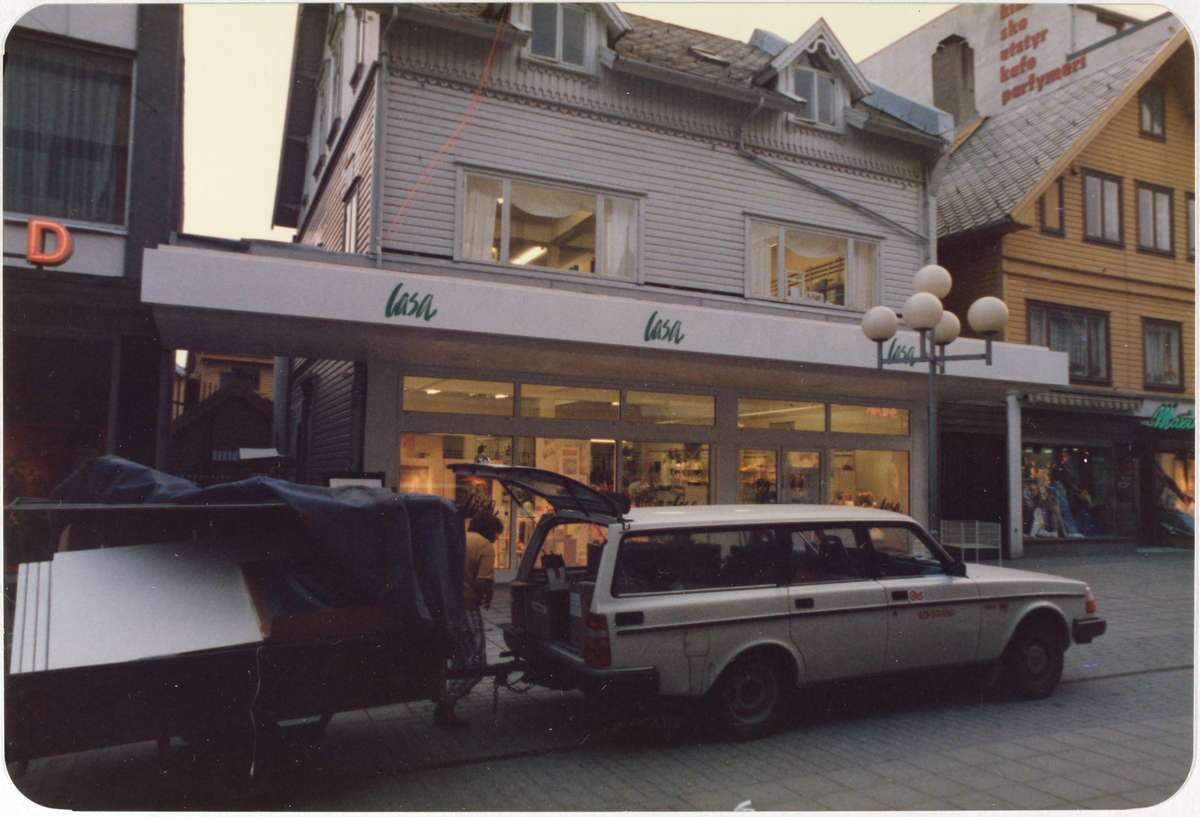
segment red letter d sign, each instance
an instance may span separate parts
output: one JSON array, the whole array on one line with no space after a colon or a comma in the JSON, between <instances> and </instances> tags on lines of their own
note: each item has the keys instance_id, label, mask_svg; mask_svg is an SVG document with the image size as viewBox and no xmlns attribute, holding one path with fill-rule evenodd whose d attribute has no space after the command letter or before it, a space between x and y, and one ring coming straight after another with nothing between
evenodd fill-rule
<instances>
[{"instance_id":1,"label":"red letter d sign","mask_svg":"<svg viewBox=\"0 0 1200 817\"><path fill-rule=\"evenodd\" d=\"M67 229L58 222L45 219L31 219L28 223L28 233L26 257L29 263L40 266L55 266L63 264L71 258L73 253L73 241ZM45 250L45 235L49 232L56 236L56 247L51 253Z\"/></svg>"}]
</instances>

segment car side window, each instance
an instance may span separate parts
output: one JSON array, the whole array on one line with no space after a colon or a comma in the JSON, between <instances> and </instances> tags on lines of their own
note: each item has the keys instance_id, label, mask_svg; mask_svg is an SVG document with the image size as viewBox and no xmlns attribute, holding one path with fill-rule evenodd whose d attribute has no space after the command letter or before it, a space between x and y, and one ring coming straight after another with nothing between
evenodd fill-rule
<instances>
[{"instance_id":1,"label":"car side window","mask_svg":"<svg viewBox=\"0 0 1200 817\"><path fill-rule=\"evenodd\" d=\"M867 556L859 546L854 530L848 527L826 527L822 528L809 528L791 531L791 584L801 584L858 580L870 577Z\"/></svg>"},{"instance_id":2,"label":"car side window","mask_svg":"<svg viewBox=\"0 0 1200 817\"><path fill-rule=\"evenodd\" d=\"M687 529L628 535L622 539L615 568L612 591L614 596L641 593L655 593L777 585L783 572L785 551L774 530L769 528Z\"/></svg>"},{"instance_id":3,"label":"car side window","mask_svg":"<svg viewBox=\"0 0 1200 817\"><path fill-rule=\"evenodd\" d=\"M945 570L922 541L916 530L908 526L899 524L873 526L868 529L868 536L875 555L875 561L881 577L936 575L945 575Z\"/></svg>"}]
</instances>

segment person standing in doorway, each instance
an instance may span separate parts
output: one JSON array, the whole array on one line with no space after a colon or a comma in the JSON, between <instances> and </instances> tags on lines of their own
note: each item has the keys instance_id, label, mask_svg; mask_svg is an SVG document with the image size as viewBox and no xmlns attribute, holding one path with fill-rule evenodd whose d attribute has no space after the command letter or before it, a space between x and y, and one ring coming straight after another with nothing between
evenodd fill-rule
<instances>
[{"instance_id":1,"label":"person standing in doorway","mask_svg":"<svg viewBox=\"0 0 1200 817\"><path fill-rule=\"evenodd\" d=\"M463 619L456 635L455 654L450 663L451 669L465 669L486 666L486 644L481 609L490 609L494 588L495 543L504 530L503 522L492 512L482 512L470 520L466 540L466 558L463 593ZM468 721L454 713L454 706L478 683L478 676L449 680L433 715L434 725L461 728L469 725Z\"/></svg>"}]
</instances>

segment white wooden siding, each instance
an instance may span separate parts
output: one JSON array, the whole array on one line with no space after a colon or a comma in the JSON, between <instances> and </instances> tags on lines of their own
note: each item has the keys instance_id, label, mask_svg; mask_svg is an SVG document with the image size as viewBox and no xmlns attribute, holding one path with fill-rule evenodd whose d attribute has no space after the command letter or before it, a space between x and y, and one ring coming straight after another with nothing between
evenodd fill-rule
<instances>
[{"instance_id":1,"label":"white wooden siding","mask_svg":"<svg viewBox=\"0 0 1200 817\"><path fill-rule=\"evenodd\" d=\"M907 287L921 259L921 242L873 218L782 177L738 155L730 143L683 138L656 129L612 122L490 97L483 98L467 128L393 230L389 229L399 208L470 106L473 93L392 73L389 79L383 198L384 247L448 257L454 255L455 162L578 184L614 188L642 194L644 232L641 259L644 282L737 295L744 291L744 214L754 213L821 228L880 239L885 277L905 278L887 286L889 292ZM914 230L919 228L920 183L765 154L773 161Z\"/></svg>"}]
</instances>

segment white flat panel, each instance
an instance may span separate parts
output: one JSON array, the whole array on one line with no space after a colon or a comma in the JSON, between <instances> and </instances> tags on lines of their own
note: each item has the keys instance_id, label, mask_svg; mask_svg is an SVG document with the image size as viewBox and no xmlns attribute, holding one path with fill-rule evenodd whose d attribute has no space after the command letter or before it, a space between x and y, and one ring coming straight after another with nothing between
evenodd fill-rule
<instances>
[{"instance_id":1,"label":"white flat panel","mask_svg":"<svg viewBox=\"0 0 1200 817\"><path fill-rule=\"evenodd\" d=\"M29 564L19 564L18 571L16 593L14 605L13 639L11 647L10 664L10 673L17 673L22 671L22 657L24 641L24 636L26 600L28 595L28 584Z\"/></svg>"},{"instance_id":2,"label":"white flat panel","mask_svg":"<svg viewBox=\"0 0 1200 817\"><path fill-rule=\"evenodd\" d=\"M42 562L37 565L36 629L35 640L33 646L33 670L43 670L47 668L48 656L51 594L52 590L51 585L52 571L50 562Z\"/></svg>"},{"instance_id":3,"label":"white flat panel","mask_svg":"<svg viewBox=\"0 0 1200 817\"><path fill-rule=\"evenodd\" d=\"M52 565L53 585L49 669L130 661L150 657L262 641L262 635L254 607L238 564L249 557L246 548L209 541L109 548L56 554Z\"/></svg>"}]
</instances>

